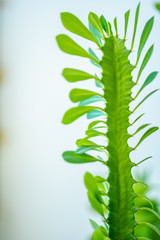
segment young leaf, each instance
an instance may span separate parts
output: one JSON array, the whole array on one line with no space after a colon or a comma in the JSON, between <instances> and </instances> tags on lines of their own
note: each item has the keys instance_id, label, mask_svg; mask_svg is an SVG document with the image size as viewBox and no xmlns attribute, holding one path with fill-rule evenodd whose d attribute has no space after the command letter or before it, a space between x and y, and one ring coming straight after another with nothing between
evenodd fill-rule
<instances>
[{"instance_id":1,"label":"young leaf","mask_svg":"<svg viewBox=\"0 0 160 240\"><path fill-rule=\"evenodd\" d=\"M117 21L117 17L115 17L114 20L114 25L116 33L116 36L118 36L118 32Z\"/></svg>"},{"instance_id":2,"label":"young leaf","mask_svg":"<svg viewBox=\"0 0 160 240\"><path fill-rule=\"evenodd\" d=\"M137 27L137 25L139 16L140 2L137 7L135 17L134 30L132 40L131 47L130 51L132 51L134 44L135 38Z\"/></svg>"},{"instance_id":3,"label":"young leaf","mask_svg":"<svg viewBox=\"0 0 160 240\"><path fill-rule=\"evenodd\" d=\"M93 192L88 192L88 196L90 203L94 210L96 210L100 215L104 217L104 213L103 208L102 206L92 193Z\"/></svg>"},{"instance_id":4,"label":"young leaf","mask_svg":"<svg viewBox=\"0 0 160 240\"><path fill-rule=\"evenodd\" d=\"M93 35L92 34L82 22L74 15L68 12L65 12L61 13L61 19L63 24L65 28L71 32L76 34L87 39L96 43L97 45L97 42Z\"/></svg>"},{"instance_id":5,"label":"young leaf","mask_svg":"<svg viewBox=\"0 0 160 240\"><path fill-rule=\"evenodd\" d=\"M86 172L84 177L84 181L85 185L89 192L91 192L98 202L103 203L103 201L99 190L96 182L94 177L93 177L91 173L87 172Z\"/></svg>"},{"instance_id":6,"label":"young leaf","mask_svg":"<svg viewBox=\"0 0 160 240\"><path fill-rule=\"evenodd\" d=\"M142 114L135 119L131 124L131 126L135 124L143 115L144 117L144 113Z\"/></svg>"},{"instance_id":7,"label":"young leaf","mask_svg":"<svg viewBox=\"0 0 160 240\"><path fill-rule=\"evenodd\" d=\"M139 196L139 195L143 195L147 192L145 191L148 191L148 186L145 184L141 182L135 182L137 183L133 184L133 189L135 193L135 194Z\"/></svg>"},{"instance_id":8,"label":"young leaf","mask_svg":"<svg viewBox=\"0 0 160 240\"><path fill-rule=\"evenodd\" d=\"M102 97L104 96L102 96L98 93L91 91L88 90L75 88L76 89L72 89L69 96L70 96L71 101L76 103L77 102L85 100L93 96L97 95Z\"/></svg>"},{"instance_id":9,"label":"young leaf","mask_svg":"<svg viewBox=\"0 0 160 240\"><path fill-rule=\"evenodd\" d=\"M156 3L155 6L157 9L158 10L160 11L160 3Z\"/></svg>"},{"instance_id":10,"label":"young leaf","mask_svg":"<svg viewBox=\"0 0 160 240\"><path fill-rule=\"evenodd\" d=\"M99 80L96 80L95 78L95 82L96 86L103 89L104 87L103 83Z\"/></svg>"},{"instance_id":11,"label":"young leaf","mask_svg":"<svg viewBox=\"0 0 160 240\"><path fill-rule=\"evenodd\" d=\"M89 220L90 222L92 227L93 227L94 230L98 230L99 229L99 225L94 221L90 219Z\"/></svg>"},{"instance_id":12,"label":"young leaf","mask_svg":"<svg viewBox=\"0 0 160 240\"><path fill-rule=\"evenodd\" d=\"M98 120L96 121L91 122L88 126L88 130L95 126L96 125L100 123L102 123L106 125L106 123L104 121Z\"/></svg>"},{"instance_id":13,"label":"young leaf","mask_svg":"<svg viewBox=\"0 0 160 240\"><path fill-rule=\"evenodd\" d=\"M93 145L91 146L96 145L98 145L92 141L91 141L87 139L83 139L83 142L82 139L80 139L76 141L77 147L84 146L85 145L90 146Z\"/></svg>"},{"instance_id":14,"label":"young leaf","mask_svg":"<svg viewBox=\"0 0 160 240\"><path fill-rule=\"evenodd\" d=\"M90 59L91 63L101 69L101 67L97 62L100 62L99 58L97 56L94 51L90 48L88 50L89 54L93 56L93 57L98 61L96 62L92 59Z\"/></svg>"},{"instance_id":15,"label":"young leaf","mask_svg":"<svg viewBox=\"0 0 160 240\"><path fill-rule=\"evenodd\" d=\"M152 240L152 239L145 237L137 237L137 240Z\"/></svg>"},{"instance_id":16,"label":"young leaf","mask_svg":"<svg viewBox=\"0 0 160 240\"><path fill-rule=\"evenodd\" d=\"M131 135L133 136L142 130L146 127L150 125L151 124L145 124L141 126L134 132L135 133Z\"/></svg>"},{"instance_id":17,"label":"young leaf","mask_svg":"<svg viewBox=\"0 0 160 240\"><path fill-rule=\"evenodd\" d=\"M148 100L148 96L149 97L159 90L160 89L157 89L155 90L150 93L137 105L132 112L132 113L135 112L135 111L147 98Z\"/></svg>"},{"instance_id":18,"label":"young leaf","mask_svg":"<svg viewBox=\"0 0 160 240\"><path fill-rule=\"evenodd\" d=\"M149 129L143 134L143 135L140 139L138 143L137 144L134 149L136 149L140 144L142 142L150 135L159 129L158 127L153 127Z\"/></svg>"},{"instance_id":19,"label":"young leaf","mask_svg":"<svg viewBox=\"0 0 160 240\"><path fill-rule=\"evenodd\" d=\"M112 27L110 22L108 21L109 34L111 36L113 36Z\"/></svg>"},{"instance_id":20,"label":"young leaf","mask_svg":"<svg viewBox=\"0 0 160 240\"><path fill-rule=\"evenodd\" d=\"M80 146L76 151L77 154L82 154L88 152L86 151L94 150L98 150L99 149L100 151L100 146L98 145L85 145L87 146L84 145L82 146Z\"/></svg>"},{"instance_id":21,"label":"young leaf","mask_svg":"<svg viewBox=\"0 0 160 240\"><path fill-rule=\"evenodd\" d=\"M136 66L138 62L142 51L147 40L152 29L154 20L154 17L150 18L152 19L149 19L145 25L144 29L141 36L138 50L137 57Z\"/></svg>"},{"instance_id":22,"label":"young leaf","mask_svg":"<svg viewBox=\"0 0 160 240\"><path fill-rule=\"evenodd\" d=\"M103 112L97 109L95 109L93 110L87 114L87 119L90 119L101 116L106 116L106 113Z\"/></svg>"},{"instance_id":23,"label":"young leaf","mask_svg":"<svg viewBox=\"0 0 160 240\"><path fill-rule=\"evenodd\" d=\"M90 54L91 55L98 61L96 62L100 62L99 58L97 56L94 51L90 48L88 49Z\"/></svg>"},{"instance_id":24,"label":"young leaf","mask_svg":"<svg viewBox=\"0 0 160 240\"><path fill-rule=\"evenodd\" d=\"M149 75L141 87L134 99L138 98L137 97L143 89L155 79L158 73L159 72L153 72L150 74Z\"/></svg>"},{"instance_id":25,"label":"young leaf","mask_svg":"<svg viewBox=\"0 0 160 240\"><path fill-rule=\"evenodd\" d=\"M97 77L96 77L95 76L83 71L71 68L65 68L62 73L62 74L67 81L71 82L75 82L79 81L86 80L93 78L95 79L95 77L97 80Z\"/></svg>"},{"instance_id":26,"label":"young leaf","mask_svg":"<svg viewBox=\"0 0 160 240\"><path fill-rule=\"evenodd\" d=\"M139 226L142 225L144 225L150 228L154 231L160 236L160 231L157 227L150 223L146 222L139 222Z\"/></svg>"},{"instance_id":27,"label":"young leaf","mask_svg":"<svg viewBox=\"0 0 160 240\"><path fill-rule=\"evenodd\" d=\"M137 78L136 83L137 84L142 72L147 64L151 56L153 51L154 45L152 45L147 52L144 58L140 68L138 74Z\"/></svg>"},{"instance_id":28,"label":"young leaf","mask_svg":"<svg viewBox=\"0 0 160 240\"><path fill-rule=\"evenodd\" d=\"M83 106L93 103L100 101L101 101L105 102L104 98L103 98L100 96L94 96L89 98L85 100L84 100L79 103L79 106Z\"/></svg>"},{"instance_id":29,"label":"young leaf","mask_svg":"<svg viewBox=\"0 0 160 240\"><path fill-rule=\"evenodd\" d=\"M73 122L78 119L78 118L91 111L95 109L100 109L99 107L93 106L77 106L79 107L74 107L70 109L66 112L65 113L63 117L62 122L64 124L69 124Z\"/></svg>"},{"instance_id":30,"label":"young leaf","mask_svg":"<svg viewBox=\"0 0 160 240\"><path fill-rule=\"evenodd\" d=\"M154 207L151 201L146 197L142 195L143 196L138 196L134 199L134 203L137 208L146 207L146 204L148 206L149 204L149 208L150 206L153 210Z\"/></svg>"},{"instance_id":31,"label":"young leaf","mask_svg":"<svg viewBox=\"0 0 160 240\"><path fill-rule=\"evenodd\" d=\"M103 30L105 31L108 36L109 34L108 23L107 22L103 15L101 15L100 20Z\"/></svg>"},{"instance_id":32,"label":"young leaf","mask_svg":"<svg viewBox=\"0 0 160 240\"><path fill-rule=\"evenodd\" d=\"M95 134L102 135L106 136L106 134L95 130L93 129L88 129L90 130L86 130L85 134L86 132L86 135L91 135Z\"/></svg>"},{"instance_id":33,"label":"young leaf","mask_svg":"<svg viewBox=\"0 0 160 240\"><path fill-rule=\"evenodd\" d=\"M95 61L97 60L92 56L85 50L74 41L68 36L64 34L59 34L61 35L56 36L56 39L59 47L63 52L73 55L75 55L87 58L92 59Z\"/></svg>"},{"instance_id":34,"label":"young leaf","mask_svg":"<svg viewBox=\"0 0 160 240\"><path fill-rule=\"evenodd\" d=\"M103 37L101 33L93 26L89 23L89 29L90 31L93 35L98 43L98 44L101 48L102 44L102 41L101 40Z\"/></svg>"},{"instance_id":35,"label":"young leaf","mask_svg":"<svg viewBox=\"0 0 160 240\"><path fill-rule=\"evenodd\" d=\"M142 160L135 164L135 166L136 166L147 160L152 158L152 156L150 156Z\"/></svg>"},{"instance_id":36,"label":"young leaf","mask_svg":"<svg viewBox=\"0 0 160 240\"><path fill-rule=\"evenodd\" d=\"M103 32L102 26L100 21L98 17L95 13L91 12L90 12L88 16L88 20L90 24L94 27L103 35L104 35Z\"/></svg>"},{"instance_id":37,"label":"young leaf","mask_svg":"<svg viewBox=\"0 0 160 240\"><path fill-rule=\"evenodd\" d=\"M128 26L128 22L130 13L130 10L128 10L125 14L125 28L124 35L124 39L126 39L127 30Z\"/></svg>"},{"instance_id":38,"label":"young leaf","mask_svg":"<svg viewBox=\"0 0 160 240\"><path fill-rule=\"evenodd\" d=\"M103 234L100 230L96 230L93 234L92 236L92 240L108 240L108 238L105 238Z\"/></svg>"},{"instance_id":39,"label":"young leaf","mask_svg":"<svg viewBox=\"0 0 160 240\"><path fill-rule=\"evenodd\" d=\"M101 160L97 159L94 157L90 155L83 153L85 154L77 154L73 151L65 151L62 156L65 161L69 163L76 163L74 164L81 163L86 163L99 161Z\"/></svg>"},{"instance_id":40,"label":"young leaf","mask_svg":"<svg viewBox=\"0 0 160 240\"><path fill-rule=\"evenodd\" d=\"M144 211L142 210L147 211L149 211L150 212L160 220L160 216L157 212L150 208L144 207L140 207L138 210Z\"/></svg>"}]
</instances>

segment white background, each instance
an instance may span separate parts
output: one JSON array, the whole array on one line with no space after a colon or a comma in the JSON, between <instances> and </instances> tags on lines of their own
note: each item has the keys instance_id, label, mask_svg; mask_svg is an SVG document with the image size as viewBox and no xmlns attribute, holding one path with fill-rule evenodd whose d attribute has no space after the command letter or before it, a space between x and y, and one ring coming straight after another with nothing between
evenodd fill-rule
<instances>
[{"instance_id":1,"label":"white background","mask_svg":"<svg viewBox=\"0 0 160 240\"><path fill-rule=\"evenodd\" d=\"M86 171L90 171L94 174L105 172L99 164L75 165L68 164L63 161L61 155L64 150L75 149L75 142L77 138L83 137L88 121L83 118L68 126L61 125L61 120L64 112L73 105L68 98L68 94L71 88L77 86L92 89L92 81L78 84L68 84L61 75L62 69L66 67L75 67L94 73L89 61L78 57L70 56L60 51L56 43L55 36L61 33L67 33L60 21L60 12L67 11L74 13L87 25L87 17L90 10L99 15L103 14L108 20L113 21L114 16L118 16L118 24L120 36L123 37L123 30L124 26L123 15L128 9L132 9L128 34L128 39L131 39L133 29L134 15L138 0L111 0L84 0L78 1L66 0L7 0L1 12L3 16L3 33L2 37L4 81L1 85L2 98L2 124L4 135L1 156L1 240L83 240L89 237L92 231L88 218L96 219L97 215L93 213L89 206L83 181L83 176ZM147 170L150 176L149 182L152 187L152 196L160 199L160 179L159 175L160 163L160 154L159 145L160 135L159 131L146 140L132 156L133 160L137 161L153 154L153 159L143 164L137 168L138 171ZM153 1L145 0L141 5L139 24L136 41L137 46L144 24L152 15L156 15L154 27L148 42L144 50L143 55L151 44L155 43L154 53L147 68L142 75L141 84L151 71L160 70L160 16L153 6ZM141 106L135 114L145 112L146 114L136 127L143 123L151 123L155 126L160 126L160 96L159 91ZM144 91L144 96L151 90L160 87L160 74L153 84ZM80 44L87 49L90 43L69 33ZM131 144L137 143L140 133ZM136 60L133 53L132 64ZM129 47L130 40L126 43Z\"/></svg>"}]
</instances>

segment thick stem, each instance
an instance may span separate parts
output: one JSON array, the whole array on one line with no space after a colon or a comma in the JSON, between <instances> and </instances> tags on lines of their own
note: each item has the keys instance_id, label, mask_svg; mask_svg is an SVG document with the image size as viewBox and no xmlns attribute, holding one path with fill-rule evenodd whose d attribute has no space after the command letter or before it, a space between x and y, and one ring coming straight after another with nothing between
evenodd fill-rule
<instances>
[{"instance_id":1,"label":"thick stem","mask_svg":"<svg viewBox=\"0 0 160 240\"><path fill-rule=\"evenodd\" d=\"M124 45L124 41L116 37L105 38L105 43L103 47L103 56L101 64L103 70L102 75L102 82L104 85L104 96L106 100L107 125L108 127L107 133L108 143L108 154L109 152L108 160L109 174L108 181L110 185L109 192L109 226L110 224L109 235L112 240L128 240L135 239L133 232L135 223L134 216L134 197L135 197L132 186L134 182L131 173L132 164L129 155L131 150L128 144L129 135L127 130L129 126L129 119L130 113L129 108L129 104L132 100L131 95L131 90L134 84L132 80L131 71L132 73L133 68L128 59L129 52Z\"/></svg>"}]
</instances>

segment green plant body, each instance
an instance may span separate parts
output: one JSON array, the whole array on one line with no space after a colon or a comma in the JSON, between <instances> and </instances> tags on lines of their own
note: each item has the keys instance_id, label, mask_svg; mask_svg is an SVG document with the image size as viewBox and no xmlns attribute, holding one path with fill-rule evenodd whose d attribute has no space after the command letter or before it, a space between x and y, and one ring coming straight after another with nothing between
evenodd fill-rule
<instances>
[{"instance_id":1,"label":"green plant body","mask_svg":"<svg viewBox=\"0 0 160 240\"><path fill-rule=\"evenodd\" d=\"M94 79L98 90L96 92L89 90L76 88L71 90L70 95L71 101L79 105L68 110L64 115L61 123L68 124L73 122L83 115L87 114L87 118L93 120L89 125L84 138L77 140L77 151L67 151L63 153L64 160L70 163L84 163L99 162L104 165L104 169L109 172L107 177L95 176L88 172L85 175L84 179L86 187L88 191L88 197L92 207L102 218L104 224L100 226L92 220L90 221L94 231L92 236L92 240L126 240L139 239L143 240L152 239L154 233L154 239L160 239L160 231L159 227L160 219L160 215L155 211L152 202L145 195L147 187L145 183L136 181L133 177L131 172L132 168L152 157L147 157L136 164L132 161L129 154L133 151L149 136L154 132L158 130L158 127L149 127L150 124L144 124L137 129L133 134L129 134L128 128L136 123L143 115L138 116L131 124L129 119L132 114L136 112L137 108L154 93L158 90L157 89L149 93L131 111L130 104L135 101L142 91L155 79L157 72L152 72L146 79L134 97L132 95L132 90L139 82L141 75L147 64L153 52L153 45L148 49L140 66L136 80L133 79L132 73L138 64L153 25L154 17L150 18L145 25L141 35L135 64L131 64L129 57L133 50L138 22L140 4L138 4L135 15L134 29L130 49L125 47L130 10L125 13L124 38L120 38L118 32L117 18L114 19L114 31L111 24L107 21L103 15L99 18L95 13L90 12L88 17L89 23L89 29L73 14L67 12L61 13L61 19L64 26L69 31L95 43L98 47L98 51L102 51L102 59L100 60L91 48L87 51L65 34L61 34L56 37L59 48L66 53L90 59L93 65L101 70L101 78L95 74L91 74L81 70L69 68L63 69L63 75L66 80L70 82L76 82ZM127 141L145 128L149 128L143 134L135 147L130 147ZM96 143L97 138L104 139L103 144ZM97 150L99 155L95 157ZM147 219L146 211L149 216ZM99 103L98 107L95 103ZM87 153L91 150L91 154Z\"/></svg>"}]
</instances>

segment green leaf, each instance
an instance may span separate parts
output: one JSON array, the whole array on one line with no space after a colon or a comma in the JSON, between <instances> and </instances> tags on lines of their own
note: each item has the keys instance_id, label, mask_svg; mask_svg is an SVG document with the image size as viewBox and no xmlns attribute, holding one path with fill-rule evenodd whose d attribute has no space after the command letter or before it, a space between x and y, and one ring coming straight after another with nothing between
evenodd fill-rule
<instances>
[{"instance_id":1,"label":"green leaf","mask_svg":"<svg viewBox=\"0 0 160 240\"><path fill-rule=\"evenodd\" d=\"M87 119L90 119L101 116L106 116L106 113L103 112L97 109L93 110L91 112L87 114Z\"/></svg>"},{"instance_id":2,"label":"green leaf","mask_svg":"<svg viewBox=\"0 0 160 240\"><path fill-rule=\"evenodd\" d=\"M85 132L86 134L86 135L90 136L88 135L92 135L99 136L99 135L106 136L106 134L95 130L94 129L90 129Z\"/></svg>"},{"instance_id":3,"label":"green leaf","mask_svg":"<svg viewBox=\"0 0 160 240\"><path fill-rule=\"evenodd\" d=\"M132 51L134 44L135 38L137 27L137 25L139 16L140 2L137 7L135 16L134 29L132 40L131 46L131 50L129 51Z\"/></svg>"},{"instance_id":4,"label":"green leaf","mask_svg":"<svg viewBox=\"0 0 160 240\"><path fill-rule=\"evenodd\" d=\"M135 193L135 194L139 196L139 195L143 195L147 192L145 191L149 191L147 190L149 189L147 185L141 182L135 182L137 183L133 184L133 189Z\"/></svg>"},{"instance_id":5,"label":"green leaf","mask_svg":"<svg viewBox=\"0 0 160 240\"><path fill-rule=\"evenodd\" d=\"M132 112L132 113L135 112L136 109L147 99L152 95L160 89L157 89L155 90L150 93L137 105Z\"/></svg>"},{"instance_id":6,"label":"green leaf","mask_svg":"<svg viewBox=\"0 0 160 240\"><path fill-rule=\"evenodd\" d=\"M106 123L104 121L98 120L96 121L91 122L88 126L88 130L92 128L96 125L100 123L102 123L106 125Z\"/></svg>"},{"instance_id":7,"label":"green leaf","mask_svg":"<svg viewBox=\"0 0 160 240\"><path fill-rule=\"evenodd\" d=\"M157 227L150 223L146 222L139 222L139 226L142 225L144 225L150 228L160 236L160 231Z\"/></svg>"},{"instance_id":8,"label":"green leaf","mask_svg":"<svg viewBox=\"0 0 160 240\"><path fill-rule=\"evenodd\" d=\"M69 163L76 163L74 164L81 163L86 163L99 161L99 159L97 159L94 157L90 155L86 154L76 154L75 151L65 151L62 156L65 161Z\"/></svg>"},{"instance_id":9,"label":"green leaf","mask_svg":"<svg viewBox=\"0 0 160 240\"><path fill-rule=\"evenodd\" d=\"M142 114L135 119L131 124L132 125L134 125L144 114L145 113Z\"/></svg>"},{"instance_id":10,"label":"green leaf","mask_svg":"<svg viewBox=\"0 0 160 240\"><path fill-rule=\"evenodd\" d=\"M89 29L90 31L93 35L97 41L99 46L101 47L102 45L102 41L101 40L103 37L101 33L93 26L89 23Z\"/></svg>"},{"instance_id":11,"label":"green leaf","mask_svg":"<svg viewBox=\"0 0 160 240\"><path fill-rule=\"evenodd\" d=\"M91 25L95 28L103 35L104 35L103 32L102 26L100 21L98 17L95 13L91 12L90 12L88 16L88 20Z\"/></svg>"},{"instance_id":12,"label":"green leaf","mask_svg":"<svg viewBox=\"0 0 160 240\"><path fill-rule=\"evenodd\" d=\"M105 238L103 234L100 230L96 230L93 234L92 236L92 240L106 240L109 238Z\"/></svg>"},{"instance_id":13,"label":"green leaf","mask_svg":"<svg viewBox=\"0 0 160 240\"><path fill-rule=\"evenodd\" d=\"M103 183L105 180L106 182L106 179L100 176L95 176L95 178L96 182Z\"/></svg>"},{"instance_id":14,"label":"green leaf","mask_svg":"<svg viewBox=\"0 0 160 240\"><path fill-rule=\"evenodd\" d=\"M94 150L98 150L99 149L100 151L100 146L98 145L85 145L87 146L84 145L82 146L80 146L76 151L77 154L82 154L88 152L86 151Z\"/></svg>"},{"instance_id":15,"label":"green leaf","mask_svg":"<svg viewBox=\"0 0 160 240\"><path fill-rule=\"evenodd\" d=\"M99 58L97 56L94 51L90 48L88 50L89 54L93 56L97 61L97 62L96 62L92 59L90 59L91 63L97 67L101 69L101 66L97 63L98 62L100 62Z\"/></svg>"},{"instance_id":16,"label":"green leaf","mask_svg":"<svg viewBox=\"0 0 160 240\"><path fill-rule=\"evenodd\" d=\"M114 25L116 33L116 36L118 36L118 32L117 21L117 17L115 17L114 20Z\"/></svg>"},{"instance_id":17,"label":"green leaf","mask_svg":"<svg viewBox=\"0 0 160 240\"><path fill-rule=\"evenodd\" d=\"M95 61L96 61L96 59L80 46L68 36L64 34L59 34L61 35L56 36L56 39L59 47L63 52L73 55L75 55L87 58L92 59Z\"/></svg>"},{"instance_id":18,"label":"green leaf","mask_svg":"<svg viewBox=\"0 0 160 240\"><path fill-rule=\"evenodd\" d=\"M153 72L150 74L149 75L145 81L140 89L134 99L138 98L137 97L143 89L155 79L158 73L159 72Z\"/></svg>"},{"instance_id":19,"label":"green leaf","mask_svg":"<svg viewBox=\"0 0 160 240\"><path fill-rule=\"evenodd\" d=\"M111 36L113 36L112 27L110 22L108 21L109 34Z\"/></svg>"},{"instance_id":20,"label":"green leaf","mask_svg":"<svg viewBox=\"0 0 160 240\"><path fill-rule=\"evenodd\" d=\"M97 77L86 72L79 70L71 68L66 68L64 69L62 74L67 81L71 82L75 82L84 80L93 79L91 78L96 79L94 78L98 79Z\"/></svg>"},{"instance_id":21,"label":"green leaf","mask_svg":"<svg viewBox=\"0 0 160 240\"><path fill-rule=\"evenodd\" d=\"M141 207L137 210L146 211L148 211L152 213L154 216L160 220L160 214L157 213L157 212L150 208L146 207Z\"/></svg>"},{"instance_id":22,"label":"green leaf","mask_svg":"<svg viewBox=\"0 0 160 240\"><path fill-rule=\"evenodd\" d=\"M147 52L144 58L140 68L138 74L137 78L136 83L137 84L142 72L147 64L153 52L154 45L152 45Z\"/></svg>"},{"instance_id":23,"label":"green leaf","mask_svg":"<svg viewBox=\"0 0 160 240\"><path fill-rule=\"evenodd\" d=\"M100 62L99 58L97 56L94 51L90 48L88 50L91 56L92 55L97 61L98 62Z\"/></svg>"},{"instance_id":24,"label":"green leaf","mask_svg":"<svg viewBox=\"0 0 160 240\"><path fill-rule=\"evenodd\" d=\"M94 230L98 230L99 229L99 225L94 221L91 219L89 219L90 222L92 227L93 227Z\"/></svg>"},{"instance_id":25,"label":"green leaf","mask_svg":"<svg viewBox=\"0 0 160 240\"><path fill-rule=\"evenodd\" d=\"M103 30L105 31L108 36L109 34L108 23L107 22L103 15L101 15L100 20Z\"/></svg>"},{"instance_id":26,"label":"green leaf","mask_svg":"<svg viewBox=\"0 0 160 240\"><path fill-rule=\"evenodd\" d=\"M103 208L101 204L99 202L91 192L88 192L88 196L90 203L94 210L96 210L100 215L104 217L104 213Z\"/></svg>"},{"instance_id":27,"label":"green leaf","mask_svg":"<svg viewBox=\"0 0 160 240\"><path fill-rule=\"evenodd\" d=\"M158 10L160 11L160 3L156 3L155 6L157 9Z\"/></svg>"},{"instance_id":28,"label":"green leaf","mask_svg":"<svg viewBox=\"0 0 160 240\"><path fill-rule=\"evenodd\" d=\"M93 35L92 34L82 22L74 15L68 12L65 12L61 13L61 19L63 24L65 28L71 32L76 34L87 39L96 43L97 45L97 42Z\"/></svg>"},{"instance_id":29,"label":"green leaf","mask_svg":"<svg viewBox=\"0 0 160 240\"><path fill-rule=\"evenodd\" d=\"M133 136L142 130L146 127L150 125L151 124L145 124L141 126L135 131L135 133L131 135Z\"/></svg>"},{"instance_id":30,"label":"green leaf","mask_svg":"<svg viewBox=\"0 0 160 240\"><path fill-rule=\"evenodd\" d=\"M95 145L96 147L97 144L87 139L79 139L76 141L77 147L85 146L83 145L87 146L91 146Z\"/></svg>"},{"instance_id":31,"label":"green leaf","mask_svg":"<svg viewBox=\"0 0 160 240\"><path fill-rule=\"evenodd\" d=\"M76 89L72 89L69 96L70 96L71 101L76 103L77 102L85 100L93 96L97 95L102 97L104 96L102 96L98 93L88 90L75 88Z\"/></svg>"},{"instance_id":32,"label":"green leaf","mask_svg":"<svg viewBox=\"0 0 160 240\"><path fill-rule=\"evenodd\" d=\"M127 30L128 26L129 17L130 13L130 10L128 10L125 14L125 28L124 35L124 39L126 39Z\"/></svg>"},{"instance_id":33,"label":"green leaf","mask_svg":"<svg viewBox=\"0 0 160 240\"><path fill-rule=\"evenodd\" d=\"M96 86L103 89L104 87L104 86L100 80L96 80L95 78L95 82Z\"/></svg>"},{"instance_id":34,"label":"green leaf","mask_svg":"<svg viewBox=\"0 0 160 240\"><path fill-rule=\"evenodd\" d=\"M137 144L134 149L136 149L140 144L142 142L150 135L159 129L158 127L153 127L149 129L143 134L143 135L140 139L138 143Z\"/></svg>"},{"instance_id":35,"label":"green leaf","mask_svg":"<svg viewBox=\"0 0 160 240\"><path fill-rule=\"evenodd\" d=\"M148 206L149 204L149 208L150 206L153 210L154 207L151 201L145 196L138 196L134 198L134 203L137 208L140 208L145 206L146 208L146 204Z\"/></svg>"},{"instance_id":36,"label":"green leaf","mask_svg":"<svg viewBox=\"0 0 160 240\"><path fill-rule=\"evenodd\" d=\"M93 106L77 106L79 107L74 107L70 109L67 111L66 112L63 117L62 122L64 124L69 124L73 122L83 115L95 109L100 109L99 107Z\"/></svg>"},{"instance_id":37,"label":"green leaf","mask_svg":"<svg viewBox=\"0 0 160 240\"><path fill-rule=\"evenodd\" d=\"M152 240L152 239L145 237L137 237L137 240Z\"/></svg>"},{"instance_id":38,"label":"green leaf","mask_svg":"<svg viewBox=\"0 0 160 240\"><path fill-rule=\"evenodd\" d=\"M99 203L103 203L103 201L99 190L96 182L95 179L91 173L87 172L86 172L84 177L84 181L85 185L89 192L91 192Z\"/></svg>"},{"instance_id":39,"label":"green leaf","mask_svg":"<svg viewBox=\"0 0 160 240\"><path fill-rule=\"evenodd\" d=\"M138 62L142 51L148 38L153 26L154 18L153 16L151 19L149 19L145 25L144 29L141 36L138 50L137 57L136 66Z\"/></svg>"},{"instance_id":40,"label":"green leaf","mask_svg":"<svg viewBox=\"0 0 160 240\"><path fill-rule=\"evenodd\" d=\"M146 158L135 164L135 166L136 166L147 160L152 158L152 156L150 156Z\"/></svg>"},{"instance_id":41,"label":"green leaf","mask_svg":"<svg viewBox=\"0 0 160 240\"><path fill-rule=\"evenodd\" d=\"M93 103L100 101L106 102L105 101L105 99L103 97L99 96L94 96L89 98L85 100L84 100L79 103L79 106L83 106Z\"/></svg>"}]
</instances>

